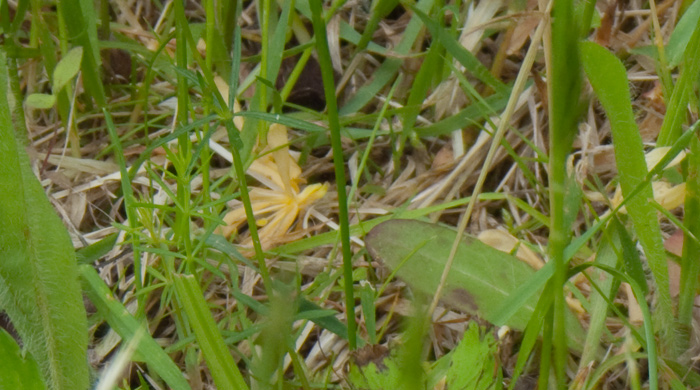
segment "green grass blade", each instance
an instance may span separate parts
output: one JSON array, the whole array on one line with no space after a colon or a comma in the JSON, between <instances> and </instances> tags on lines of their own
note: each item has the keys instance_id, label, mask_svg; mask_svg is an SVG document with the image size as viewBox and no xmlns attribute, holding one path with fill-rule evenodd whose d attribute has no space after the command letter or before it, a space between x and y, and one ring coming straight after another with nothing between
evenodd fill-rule
<instances>
[{"instance_id":1,"label":"green grass blade","mask_svg":"<svg viewBox=\"0 0 700 390\"><path fill-rule=\"evenodd\" d=\"M683 63L681 74L674 87L670 99L667 104L667 109L657 141L657 146L664 146L672 144L681 134L681 125L686 122L687 114L687 106L691 95L699 77L700 67L700 24L696 24L692 35L684 48Z\"/></svg>"},{"instance_id":2,"label":"green grass blade","mask_svg":"<svg viewBox=\"0 0 700 390\"><path fill-rule=\"evenodd\" d=\"M644 291L638 283L634 279L611 267L597 263L593 263L580 266L581 269L591 266L598 268L610 274L617 279L626 281L631 287L642 313L644 324L645 347L647 354L648 363L649 387L652 390L657 390L659 377L657 349L656 344L653 321L649 307L646 301ZM579 270L573 270L575 273Z\"/></svg>"},{"instance_id":3,"label":"green grass blade","mask_svg":"<svg viewBox=\"0 0 700 390\"><path fill-rule=\"evenodd\" d=\"M700 2L694 2L685 12L674 28L674 30L669 39L666 49L669 67L676 67L681 61L686 48L697 25L700 23Z\"/></svg>"},{"instance_id":4,"label":"green grass blade","mask_svg":"<svg viewBox=\"0 0 700 390\"><path fill-rule=\"evenodd\" d=\"M346 186L345 167L341 139L338 108L335 93L335 87L334 76L326 32L326 27L321 14L322 9L320 0L311 0L310 4L312 13L312 20L314 29L316 46L322 75L328 118L337 187L340 231L340 235L343 257L343 270L345 285L345 292L346 314L348 325L348 340L351 351L355 349L357 344L356 337L356 322L354 312L355 303L354 296L354 284L352 272L352 250L350 244L348 209Z\"/></svg>"},{"instance_id":5,"label":"green grass blade","mask_svg":"<svg viewBox=\"0 0 700 390\"><path fill-rule=\"evenodd\" d=\"M120 169L121 177L121 188L124 201L125 210L129 224L132 227L137 225L137 219L136 210L134 205L135 199L131 183L131 179L128 174L122 146L114 124L110 115L106 108L103 108L103 112L112 144L114 148L115 158ZM143 286L143 273L141 265L141 257L139 249L140 241L138 234L131 233L130 239L134 253L135 285L137 294ZM137 311L140 318L143 314L145 296L140 294L137 297L139 302Z\"/></svg>"},{"instance_id":6,"label":"green grass blade","mask_svg":"<svg viewBox=\"0 0 700 390\"><path fill-rule=\"evenodd\" d=\"M581 43L582 62L589 80L610 121L621 188L628 204L627 209L635 227L636 232L644 250L657 287L658 294L655 313L656 324L661 331L667 347L673 351L675 347L674 321L670 295L668 271L666 267L666 258L656 211L649 203L647 199L653 198L652 184L646 184L637 196L630 196L639 184L643 182L648 173L640 134L636 125L630 99L626 70L620 61L603 47L590 42Z\"/></svg>"},{"instance_id":7,"label":"green grass blade","mask_svg":"<svg viewBox=\"0 0 700 390\"><path fill-rule=\"evenodd\" d=\"M398 58L387 58L378 69L374 72L372 82L362 87L340 110L339 114L342 116L355 113L359 111L367 104L376 97L380 90L386 86L392 80L403 64L403 60ZM400 43L395 47L393 51L400 55L405 55L409 53L415 42L422 28L422 23L417 16L413 16L404 31ZM433 6L435 0L420 0L413 8L427 13Z\"/></svg>"},{"instance_id":8,"label":"green grass blade","mask_svg":"<svg viewBox=\"0 0 700 390\"><path fill-rule=\"evenodd\" d=\"M22 144L16 138L9 105L2 102L0 109L0 162L4 172L0 177L0 193L4 194L0 207L0 264L0 306L6 311L26 346L40 365L46 382L51 389L86 389L88 385L88 370L86 357L87 341L87 328L86 317L77 277L76 262L71 240L63 224L46 197L44 190L31 169L29 159ZM0 49L0 95L3 99L10 94L5 52Z\"/></svg>"},{"instance_id":9,"label":"green grass blade","mask_svg":"<svg viewBox=\"0 0 700 390\"><path fill-rule=\"evenodd\" d=\"M433 41L420 69L417 74L411 86L410 92L405 107L402 124L402 129L398 143L398 150L395 156L396 165L400 167L400 159L406 146L407 140L411 139L414 132L414 126L417 118L422 109L422 106L441 61L441 55L443 51L439 41ZM400 171L395 172L398 175Z\"/></svg>"},{"instance_id":10,"label":"green grass blade","mask_svg":"<svg viewBox=\"0 0 700 390\"><path fill-rule=\"evenodd\" d=\"M222 389L247 390L248 388L214 320L198 283L194 276L188 275L173 275L173 283L178 297L204 356L217 388Z\"/></svg>"},{"instance_id":11,"label":"green grass blade","mask_svg":"<svg viewBox=\"0 0 700 390\"><path fill-rule=\"evenodd\" d=\"M590 318L589 326L583 352L579 366L579 370L586 369L589 363L596 359L601 349L600 344L604 329L609 307L605 297L601 294L606 294L607 298L611 295L613 286L613 279L598 272L591 273L591 279L598 284L601 292L597 290L593 291L590 298L591 303ZM609 266L613 266L618 262L618 257L612 247L619 243L615 241L612 230L617 228L616 224L615 226L609 225L607 234L605 234L603 241L599 244L596 256L596 262Z\"/></svg>"},{"instance_id":12,"label":"green grass blade","mask_svg":"<svg viewBox=\"0 0 700 390\"><path fill-rule=\"evenodd\" d=\"M555 0L552 12L552 27L551 60L548 77L550 127L549 186L551 222L549 236L549 249L550 261L555 265L552 289L554 296L552 335L545 331L544 339L552 338L554 371L557 386L563 386L566 374L565 366L568 354L566 325L564 319L566 308L563 291L566 280L566 269L565 250L571 239L571 215L577 211L580 202L575 199L578 192L576 183L567 171L567 161L577 130L581 78L579 56L576 46L578 31L577 27L578 21L573 18L573 2L566 0ZM543 347L542 355L550 353Z\"/></svg>"},{"instance_id":13,"label":"green grass blade","mask_svg":"<svg viewBox=\"0 0 700 390\"><path fill-rule=\"evenodd\" d=\"M495 90L500 96L510 96L510 88L498 79L477 59L475 55L461 45L454 36L451 35L448 30L441 28L437 21L427 15L418 8L412 10L420 17L422 21L430 31L434 39L438 39L448 53L454 57L463 66L478 79Z\"/></svg>"},{"instance_id":14,"label":"green grass blade","mask_svg":"<svg viewBox=\"0 0 700 390\"><path fill-rule=\"evenodd\" d=\"M91 266L87 265L81 265L79 270L84 290L91 301L113 330L127 343L138 335L139 339L136 349L142 359L167 383L170 388L178 390L186 390L190 387L178 367L150 335L144 331L143 327L133 315L127 311L123 304L114 298L108 287Z\"/></svg>"},{"instance_id":15,"label":"green grass blade","mask_svg":"<svg viewBox=\"0 0 700 390\"><path fill-rule=\"evenodd\" d=\"M61 12L67 22L66 26L70 35L70 39L83 48L82 67L83 77L84 81L83 84L90 95L100 107L104 107L106 103L106 98L101 76L101 61L98 44L96 22L97 18L92 0L78 0L76 1L61 1L57 3L59 12Z\"/></svg>"}]
</instances>

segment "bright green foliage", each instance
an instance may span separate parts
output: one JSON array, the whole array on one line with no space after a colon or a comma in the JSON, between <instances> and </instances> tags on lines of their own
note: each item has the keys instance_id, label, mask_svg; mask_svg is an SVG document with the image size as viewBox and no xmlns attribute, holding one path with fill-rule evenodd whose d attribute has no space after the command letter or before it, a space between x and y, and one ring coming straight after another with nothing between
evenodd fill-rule
<instances>
[{"instance_id":1,"label":"bright green foliage","mask_svg":"<svg viewBox=\"0 0 700 390\"><path fill-rule=\"evenodd\" d=\"M480 337L479 326L475 323L471 323L463 338L451 355L451 364L447 373L447 380L448 388L452 390L477 390L502 389L502 373L496 358L498 347L492 333L488 333Z\"/></svg>"},{"instance_id":2,"label":"bright green foliage","mask_svg":"<svg viewBox=\"0 0 700 390\"><path fill-rule=\"evenodd\" d=\"M47 198L41 185L32 171L27 154L17 140L8 104L0 104L0 163L3 173L0 177L0 193L4 194L0 205L0 242L0 306L7 312L26 346L40 365L46 382L51 389L81 390L88 387L88 371L86 355L87 343L87 328L85 311L77 278L76 260L72 244L65 228ZM0 50L0 95L5 102L10 95L5 53Z\"/></svg>"},{"instance_id":3,"label":"bright green foliage","mask_svg":"<svg viewBox=\"0 0 700 390\"><path fill-rule=\"evenodd\" d=\"M396 388L397 384L401 382L402 373L396 359L392 357L384 359L382 363L383 367L378 368L376 364L372 362L366 366L361 368L353 364L348 375L349 380L352 385L360 389L375 390Z\"/></svg>"},{"instance_id":4,"label":"bright green foliage","mask_svg":"<svg viewBox=\"0 0 700 390\"><path fill-rule=\"evenodd\" d=\"M53 87L55 93L59 91L74 77L75 77L80 69L80 64L82 59L83 53L82 47L75 47L68 52L59 62L54 70Z\"/></svg>"},{"instance_id":5,"label":"bright green foliage","mask_svg":"<svg viewBox=\"0 0 700 390\"><path fill-rule=\"evenodd\" d=\"M670 67L676 67L681 61L686 48L696 27L700 21L700 2L694 2L685 12L682 17L678 22L671 35L666 48L666 52Z\"/></svg>"},{"instance_id":6,"label":"bright green foliage","mask_svg":"<svg viewBox=\"0 0 700 390\"><path fill-rule=\"evenodd\" d=\"M426 375L422 377L427 383L418 384L415 388L433 388L438 382L445 382L449 390L495 390L503 388L501 369L496 357L498 346L492 333L483 334L476 323L471 323L458 346L449 353L443 356L431 365L424 364ZM384 359L378 365L372 362L362 367L355 364L351 365L348 379L352 386L360 389L379 390L400 388L399 384L405 379L406 373L401 370L401 356L392 355Z\"/></svg>"},{"instance_id":7,"label":"bright green foliage","mask_svg":"<svg viewBox=\"0 0 700 390\"><path fill-rule=\"evenodd\" d=\"M15 341L4 329L0 329L0 354L3 358L3 361L0 365L0 390L42 390L46 388L41 376L39 368L36 362L30 354L23 355L19 347Z\"/></svg>"},{"instance_id":8,"label":"bright green foliage","mask_svg":"<svg viewBox=\"0 0 700 390\"><path fill-rule=\"evenodd\" d=\"M75 77L80 69L80 65L83 54L83 47L76 47L69 51L56 66L53 73L53 94L47 94L37 93L29 95L26 100L27 105L40 109L47 109L53 107L56 101L58 95L69 82L69 81Z\"/></svg>"}]
</instances>

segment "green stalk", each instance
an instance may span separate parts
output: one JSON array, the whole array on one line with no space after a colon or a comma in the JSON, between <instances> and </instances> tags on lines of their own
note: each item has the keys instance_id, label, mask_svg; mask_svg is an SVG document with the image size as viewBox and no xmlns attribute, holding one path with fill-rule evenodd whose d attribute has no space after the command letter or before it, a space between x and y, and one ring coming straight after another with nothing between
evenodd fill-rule
<instances>
[{"instance_id":1,"label":"green stalk","mask_svg":"<svg viewBox=\"0 0 700 390\"><path fill-rule=\"evenodd\" d=\"M343 259L343 268L345 287L346 316L348 324L348 336L349 346L352 351L356 348L356 324L354 312L354 298L352 268L352 254L350 244L347 196L345 187L346 181L337 102L335 94L335 85L332 65L326 32L326 27L322 15L321 0L311 0L310 6L316 46L321 69L328 114L328 118L338 195L339 220Z\"/></svg>"},{"instance_id":2,"label":"green stalk","mask_svg":"<svg viewBox=\"0 0 700 390\"><path fill-rule=\"evenodd\" d=\"M258 234L256 222L250 198L245 175L245 169L242 161L241 154L244 153L244 145L239 129L236 129L232 116L223 120L229 137L229 142L232 147L232 152L234 168L240 189L241 198L246 214L250 234L254 249L255 255L266 292L271 297L273 293L273 287ZM233 104L238 86L238 79L241 57L241 33L240 26L236 25L234 28L234 37L229 92L229 114L233 113ZM237 20L241 11L241 2L236 2L235 19Z\"/></svg>"},{"instance_id":3,"label":"green stalk","mask_svg":"<svg viewBox=\"0 0 700 390\"><path fill-rule=\"evenodd\" d=\"M182 69L187 69L187 38L188 32L187 23L184 10L184 4L180 1L174 1L174 7L176 30L176 66ZM189 86L186 77L179 71L177 77L177 102L178 100L176 121L177 125L182 126L187 125L189 118ZM176 213L176 218L174 231L176 236L175 240L179 245L183 245L190 259L192 245L190 235L190 223L189 214L184 211ZM190 198L189 183L179 182L177 188L177 198L181 205L186 209L190 202ZM190 155L191 149L191 145L188 133L183 133L178 139L178 152L183 159ZM178 172L179 177L188 176L187 172ZM182 164L186 167L189 164Z\"/></svg>"},{"instance_id":4,"label":"green stalk","mask_svg":"<svg viewBox=\"0 0 700 390\"><path fill-rule=\"evenodd\" d=\"M130 235L134 261L135 288L134 291L136 295L138 304L136 318L143 318L145 305L146 294L138 294L143 287L143 282L141 268L140 240L139 235L135 232L138 219L135 210L135 200L130 178L127 171L122 145L118 135L111 116L107 110L103 107L103 112L106 124L114 150L115 159L120 169L121 175L121 187L126 214L131 230Z\"/></svg>"},{"instance_id":5,"label":"green stalk","mask_svg":"<svg viewBox=\"0 0 700 390\"><path fill-rule=\"evenodd\" d=\"M553 281L554 305L552 333L546 332L544 338L553 337L554 361L554 370L558 388L564 386L566 379L566 365L568 352L565 320L566 306L563 293L567 270L564 252L570 240L570 223L567 219L566 211L567 185L570 181L566 169L566 160L570 151L577 129L577 120L576 111L579 106L580 76L578 54L576 43L576 22L573 17L573 2L566 0L555 0L553 10L552 33L552 52L549 89L550 143L551 154L549 164L551 227L549 245L550 261L554 262L555 271ZM543 349L543 355L549 352Z\"/></svg>"},{"instance_id":6,"label":"green stalk","mask_svg":"<svg viewBox=\"0 0 700 390\"><path fill-rule=\"evenodd\" d=\"M269 47L270 39L269 28L271 0L258 0L258 12L260 16L261 34L261 53L260 72L259 77L264 80L267 80L268 74L268 65L270 52ZM261 112L267 112L268 99L267 86L260 82L257 82L257 90L259 90L259 105L258 110ZM268 127L266 121L257 121L258 127L258 141L261 147L267 145L267 137Z\"/></svg>"}]
</instances>

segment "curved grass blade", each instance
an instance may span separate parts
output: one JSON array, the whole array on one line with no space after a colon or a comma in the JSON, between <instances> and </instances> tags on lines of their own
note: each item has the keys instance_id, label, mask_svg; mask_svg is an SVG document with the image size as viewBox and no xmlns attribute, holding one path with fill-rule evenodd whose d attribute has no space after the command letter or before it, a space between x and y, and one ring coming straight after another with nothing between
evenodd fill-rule
<instances>
[{"instance_id":1,"label":"curved grass blade","mask_svg":"<svg viewBox=\"0 0 700 390\"><path fill-rule=\"evenodd\" d=\"M177 366L156 342L147 332L143 332L143 328L138 321L118 300L114 299L111 291L93 268L88 265L80 265L79 270L85 292L96 307L99 313L105 318L107 322L122 339L128 342L138 335L139 339L136 349L142 359L167 383L170 388L177 390L186 390L190 387Z\"/></svg>"},{"instance_id":2,"label":"curved grass blade","mask_svg":"<svg viewBox=\"0 0 700 390\"><path fill-rule=\"evenodd\" d=\"M53 389L86 389L88 385L88 371L86 355L87 343L87 327L85 311L77 278L76 261L71 241L66 229L49 202L41 185L32 171L28 157L23 147L16 138L15 127L12 121L9 104L3 103L0 108L0 163L4 173L0 177L0 192L3 196L0 208L0 307L6 311L26 346L40 365L47 385ZM0 96L5 97L9 95L7 60L4 51L0 50Z\"/></svg>"},{"instance_id":3,"label":"curved grass blade","mask_svg":"<svg viewBox=\"0 0 700 390\"><path fill-rule=\"evenodd\" d=\"M176 292L201 349L217 388L226 389L247 390L248 387L230 353L208 307L198 283L192 275L173 275L173 282Z\"/></svg>"},{"instance_id":4,"label":"curved grass blade","mask_svg":"<svg viewBox=\"0 0 700 390\"><path fill-rule=\"evenodd\" d=\"M641 137L632 110L626 71L620 60L603 47L591 42L580 43L582 62L587 76L610 121L616 160L619 173L622 192L628 203L627 210L634 224L636 232L644 250L657 287L658 297L656 302L655 319L667 346L674 352L677 339L676 335L669 286L669 278L666 263L666 257L656 211L647 200L653 198L651 183L645 185L637 196L630 196L640 183L644 182L647 175L647 169Z\"/></svg>"}]
</instances>

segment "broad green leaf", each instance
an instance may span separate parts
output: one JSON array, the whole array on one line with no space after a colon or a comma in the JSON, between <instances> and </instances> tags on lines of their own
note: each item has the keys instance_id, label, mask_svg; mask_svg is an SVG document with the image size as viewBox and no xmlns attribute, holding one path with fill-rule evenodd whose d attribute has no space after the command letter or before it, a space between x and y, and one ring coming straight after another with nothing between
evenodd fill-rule
<instances>
[{"instance_id":1,"label":"broad green leaf","mask_svg":"<svg viewBox=\"0 0 700 390\"><path fill-rule=\"evenodd\" d=\"M75 77L80 69L80 66L83 54L83 48L78 46L70 50L57 64L53 74L53 90L54 94L58 94L70 80Z\"/></svg>"},{"instance_id":2,"label":"broad green leaf","mask_svg":"<svg viewBox=\"0 0 700 390\"><path fill-rule=\"evenodd\" d=\"M657 324L666 337L666 341L672 343L667 346L672 348L674 336L674 319L672 313L668 271L666 267L666 257L656 210L651 205L647 199L654 199L651 183L642 186L642 190L635 196L631 196L635 189L644 182L648 172L641 138L632 109L626 71L620 60L606 49L592 42L585 42L580 44L582 63L587 76L610 121L616 160L622 192L627 202L627 210L634 224L635 230L644 250L657 287L656 316Z\"/></svg>"},{"instance_id":3,"label":"broad green leaf","mask_svg":"<svg viewBox=\"0 0 700 390\"><path fill-rule=\"evenodd\" d=\"M49 109L55 106L56 98L54 95L39 93L35 93L27 96L25 103L30 107L38 109Z\"/></svg>"},{"instance_id":4,"label":"broad green leaf","mask_svg":"<svg viewBox=\"0 0 700 390\"><path fill-rule=\"evenodd\" d=\"M23 145L16 139L9 104L0 104L0 164L3 173L0 177L0 193L3 197L0 207L0 299L0 305L8 314L26 347L38 362L48 386L53 389L79 390L88 388L87 343L87 329L86 316L77 275L76 261L71 240L63 224L48 200L41 185L34 174ZM0 49L0 99L6 102L9 91L5 52Z\"/></svg>"},{"instance_id":5,"label":"broad green leaf","mask_svg":"<svg viewBox=\"0 0 700 390\"><path fill-rule=\"evenodd\" d=\"M192 275L173 275L173 282L177 295L198 342L217 388L222 389L249 389L246 384L212 316L197 280Z\"/></svg>"},{"instance_id":6,"label":"broad green leaf","mask_svg":"<svg viewBox=\"0 0 700 390\"><path fill-rule=\"evenodd\" d=\"M507 298L521 285L526 283L536 272L527 265L511 255L497 250L470 236L460 244L443 292L442 302L454 308L478 316L499 326L507 325L514 329L523 330L527 324L537 303L539 293L529 297L505 323L497 323L495 315L501 303ZM429 223L412 220L391 220L380 224L369 232L365 239L367 249L374 258L382 262L411 287L428 296L435 293L446 261L457 233L452 229ZM574 348L579 349L584 336L583 330L576 319L571 314L567 319L569 332Z\"/></svg>"},{"instance_id":7,"label":"broad green leaf","mask_svg":"<svg viewBox=\"0 0 700 390\"><path fill-rule=\"evenodd\" d=\"M30 354L23 355L15 340L4 329L0 329L0 355L3 359L0 365L0 390L41 390L46 388L41 376L39 368L36 362Z\"/></svg>"},{"instance_id":8,"label":"broad green leaf","mask_svg":"<svg viewBox=\"0 0 700 390\"><path fill-rule=\"evenodd\" d=\"M178 367L149 334L143 331L143 327L135 317L127 311L123 304L114 298L109 288L90 265L85 264L78 267L85 293L110 326L122 339L128 342L138 335L139 339L136 349L139 355L148 365L154 371L167 383L170 388L178 390L186 390L190 387Z\"/></svg>"}]
</instances>

